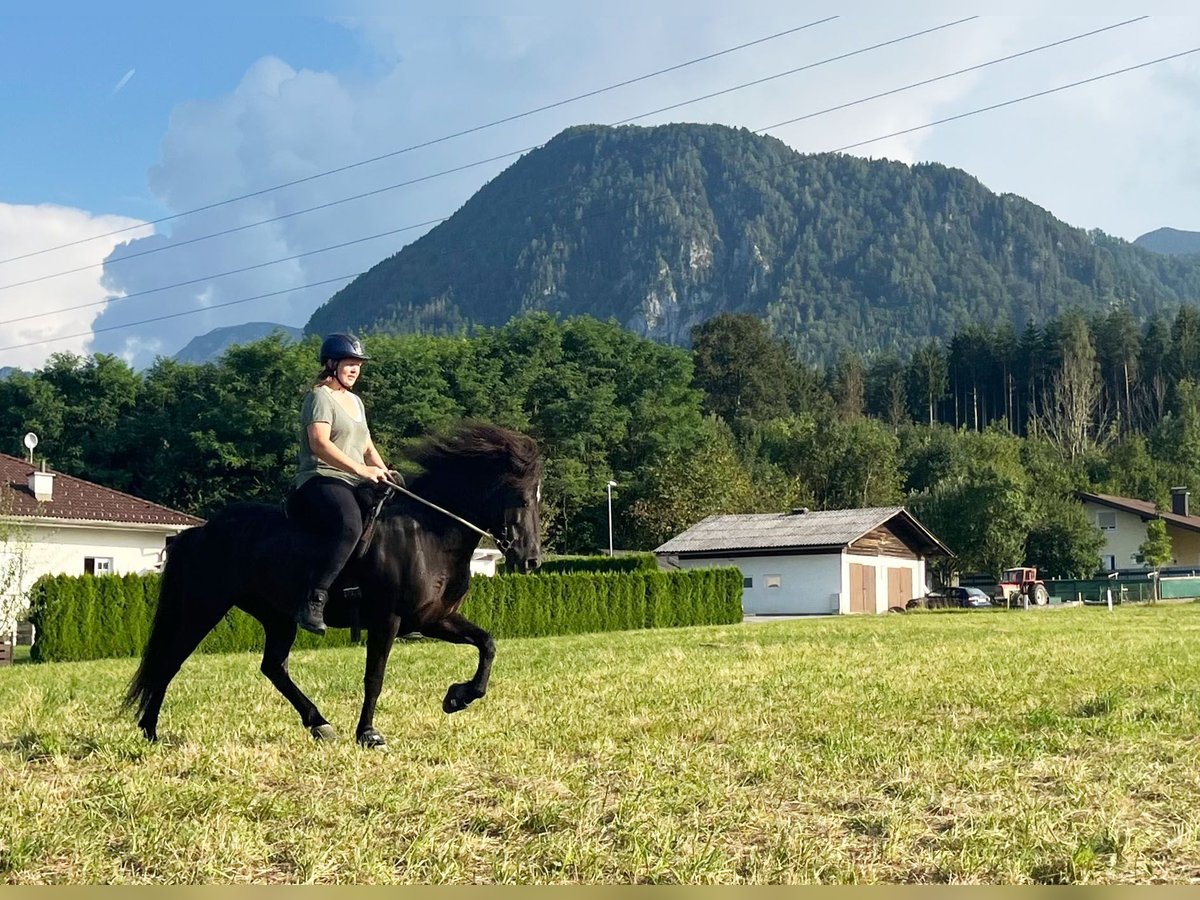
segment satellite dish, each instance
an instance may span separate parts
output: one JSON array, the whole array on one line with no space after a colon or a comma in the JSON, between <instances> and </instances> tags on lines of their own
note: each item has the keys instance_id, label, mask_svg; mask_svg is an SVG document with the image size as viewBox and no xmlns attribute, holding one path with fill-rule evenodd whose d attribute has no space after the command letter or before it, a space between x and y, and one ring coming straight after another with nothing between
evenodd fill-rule
<instances>
[{"instance_id":1,"label":"satellite dish","mask_svg":"<svg viewBox=\"0 0 1200 900\"><path fill-rule=\"evenodd\" d=\"M32 451L38 444L39 440L36 434L32 432L24 434L23 443L26 448Z\"/></svg>"}]
</instances>

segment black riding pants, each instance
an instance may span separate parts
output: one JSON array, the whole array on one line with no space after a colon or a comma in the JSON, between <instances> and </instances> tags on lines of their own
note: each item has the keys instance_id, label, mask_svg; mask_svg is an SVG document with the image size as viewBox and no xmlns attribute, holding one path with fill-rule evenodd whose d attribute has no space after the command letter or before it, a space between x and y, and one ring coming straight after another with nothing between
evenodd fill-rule
<instances>
[{"instance_id":1,"label":"black riding pants","mask_svg":"<svg viewBox=\"0 0 1200 900\"><path fill-rule=\"evenodd\" d=\"M325 476L314 476L306 481L289 496L288 513L312 537L307 546L311 588L328 590L351 556L362 533L364 525L362 509L354 487L342 479Z\"/></svg>"}]
</instances>

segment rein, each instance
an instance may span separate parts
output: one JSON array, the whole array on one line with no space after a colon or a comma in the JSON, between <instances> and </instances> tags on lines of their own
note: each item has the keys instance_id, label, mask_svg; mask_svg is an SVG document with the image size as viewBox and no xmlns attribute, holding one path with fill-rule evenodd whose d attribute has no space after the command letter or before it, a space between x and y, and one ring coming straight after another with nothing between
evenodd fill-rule
<instances>
[{"instance_id":1,"label":"rein","mask_svg":"<svg viewBox=\"0 0 1200 900\"><path fill-rule=\"evenodd\" d=\"M423 498L404 487L385 478L380 481L393 491L401 493L434 510L443 514L482 536L491 538L502 552L507 552L512 542L494 535L490 532L480 528L463 518Z\"/></svg>"}]
</instances>

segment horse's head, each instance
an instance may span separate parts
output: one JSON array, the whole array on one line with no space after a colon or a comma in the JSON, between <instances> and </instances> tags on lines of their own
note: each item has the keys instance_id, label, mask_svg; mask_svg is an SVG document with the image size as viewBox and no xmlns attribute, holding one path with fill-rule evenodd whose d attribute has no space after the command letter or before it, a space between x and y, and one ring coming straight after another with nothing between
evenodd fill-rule
<instances>
[{"instance_id":1,"label":"horse's head","mask_svg":"<svg viewBox=\"0 0 1200 900\"><path fill-rule=\"evenodd\" d=\"M540 478L531 485L520 483L505 485L498 493L502 525L498 532L493 532L499 548L504 554L507 567L513 572L530 572L540 564Z\"/></svg>"},{"instance_id":2,"label":"horse's head","mask_svg":"<svg viewBox=\"0 0 1200 900\"><path fill-rule=\"evenodd\" d=\"M459 512L490 533L503 553L510 571L527 572L536 568L540 560L540 501L542 462L536 442L530 437L503 427L477 422L464 422L448 433L431 437L408 451L409 457L426 469L426 474L414 487L419 494L426 488L450 509Z\"/></svg>"}]
</instances>

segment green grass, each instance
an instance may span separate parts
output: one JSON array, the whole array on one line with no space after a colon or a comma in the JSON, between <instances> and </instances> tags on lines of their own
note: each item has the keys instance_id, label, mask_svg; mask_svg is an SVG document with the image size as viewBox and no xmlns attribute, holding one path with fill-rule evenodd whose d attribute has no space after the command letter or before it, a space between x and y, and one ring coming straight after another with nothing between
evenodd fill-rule
<instances>
[{"instance_id":1,"label":"green grass","mask_svg":"<svg viewBox=\"0 0 1200 900\"><path fill-rule=\"evenodd\" d=\"M1200 876L1200 605L1136 608L916 614L502 641L488 698L451 718L439 711L445 687L473 671L473 651L427 641L396 646L376 724L391 742L388 754L312 742L291 709L257 672L257 658L243 654L192 658L169 693L156 746L147 745L114 705L134 667L132 659L0 669L0 883L165 882L686 882L1189 882ZM351 733L360 702L362 649L349 648L297 653L291 671L343 734Z\"/></svg>"}]
</instances>

